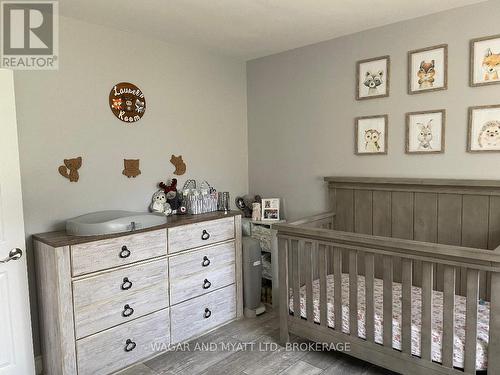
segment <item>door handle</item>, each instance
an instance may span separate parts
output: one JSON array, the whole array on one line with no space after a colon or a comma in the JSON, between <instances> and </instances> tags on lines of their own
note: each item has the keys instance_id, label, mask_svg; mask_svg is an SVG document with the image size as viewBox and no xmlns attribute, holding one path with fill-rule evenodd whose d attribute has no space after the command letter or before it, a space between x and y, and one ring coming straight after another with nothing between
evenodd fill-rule
<instances>
[{"instance_id":1,"label":"door handle","mask_svg":"<svg viewBox=\"0 0 500 375\"><path fill-rule=\"evenodd\" d=\"M9 253L9 256L6 258L2 260L0 260L0 263L6 263L12 260L17 260L21 258L23 253L21 249L17 248L14 248L16 249L12 249Z\"/></svg>"}]
</instances>

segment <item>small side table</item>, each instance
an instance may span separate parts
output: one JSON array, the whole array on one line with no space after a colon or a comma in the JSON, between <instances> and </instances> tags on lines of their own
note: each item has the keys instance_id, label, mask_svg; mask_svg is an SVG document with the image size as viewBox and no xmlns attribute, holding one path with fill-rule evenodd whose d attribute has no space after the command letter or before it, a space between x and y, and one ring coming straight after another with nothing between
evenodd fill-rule
<instances>
[{"instance_id":1,"label":"small side table","mask_svg":"<svg viewBox=\"0 0 500 375\"><path fill-rule=\"evenodd\" d=\"M278 248L277 231L272 229L271 226L278 223L284 223L286 220L281 220L277 221L250 221L250 229L251 237L259 240L261 245L262 253L270 253L271 257L271 274L264 273L264 268L263 271L263 279L265 279L272 283L272 308L275 309L279 307L279 288L278 265Z\"/></svg>"}]
</instances>

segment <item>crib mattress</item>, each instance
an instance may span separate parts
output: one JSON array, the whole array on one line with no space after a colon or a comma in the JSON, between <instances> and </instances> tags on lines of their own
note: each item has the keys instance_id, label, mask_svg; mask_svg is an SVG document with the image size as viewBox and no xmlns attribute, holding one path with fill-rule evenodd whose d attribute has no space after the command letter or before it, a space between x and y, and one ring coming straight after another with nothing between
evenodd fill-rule
<instances>
[{"instance_id":1,"label":"crib mattress","mask_svg":"<svg viewBox=\"0 0 500 375\"><path fill-rule=\"evenodd\" d=\"M455 323L453 363L456 368L464 368L466 306L466 298L461 296L455 296ZM484 304L478 304L476 358L476 370L485 370L487 366L487 355L489 320L489 303L485 302ZM443 326L443 292L433 291L432 302L432 360L441 363ZM411 332L412 342L411 347L412 355L420 356L421 302L421 288L412 286L412 323ZM393 348L401 351L402 299L402 287L401 283L393 282L393 314L392 318L393 332ZM383 344L383 281L379 279L374 279L374 310L375 342ZM365 285L364 276L358 276L358 336L365 339ZM343 333L349 333L349 274L342 274L342 329ZM327 295L328 325L334 328L334 280L333 275L327 275ZM320 287L319 280L313 280L313 296L314 318L315 322L319 323L320 315L319 309ZM306 290L304 285L300 290L300 298L301 316L306 318ZM293 313L293 294L290 298L290 309Z\"/></svg>"}]
</instances>

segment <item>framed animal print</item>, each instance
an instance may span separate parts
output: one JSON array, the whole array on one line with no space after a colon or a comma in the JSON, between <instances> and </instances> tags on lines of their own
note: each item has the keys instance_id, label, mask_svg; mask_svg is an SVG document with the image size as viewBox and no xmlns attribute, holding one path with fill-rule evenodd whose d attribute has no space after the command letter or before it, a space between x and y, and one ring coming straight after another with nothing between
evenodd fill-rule
<instances>
[{"instance_id":1,"label":"framed animal print","mask_svg":"<svg viewBox=\"0 0 500 375\"><path fill-rule=\"evenodd\" d=\"M470 41L470 85L472 87L485 85L496 84L500 83L500 34L497 35L474 39Z\"/></svg>"},{"instance_id":2,"label":"framed animal print","mask_svg":"<svg viewBox=\"0 0 500 375\"><path fill-rule=\"evenodd\" d=\"M362 60L357 62L357 66L356 73L357 77L356 82L356 99L359 100L369 99L385 97L389 96L390 80L390 56L384 56L380 57Z\"/></svg>"},{"instance_id":3,"label":"framed animal print","mask_svg":"<svg viewBox=\"0 0 500 375\"><path fill-rule=\"evenodd\" d=\"M445 145L445 133L446 111L443 109L437 110L415 112L406 113L406 154L423 154L444 153Z\"/></svg>"},{"instance_id":4,"label":"framed animal print","mask_svg":"<svg viewBox=\"0 0 500 375\"><path fill-rule=\"evenodd\" d=\"M433 46L408 52L408 94L414 94L447 89L447 69L448 47L446 43L441 45Z\"/></svg>"},{"instance_id":5,"label":"framed animal print","mask_svg":"<svg viewBox=\"0 0 500 375\"><path fill-rule=\"evenodd\" d=\"M357 117L355 120L355 154L360 155L387 154L388 128L388 115L379 115L377 116L371 116Z\"/></svg>"},{"instance_id":6,"label":"framed animal print","mask_svg":"<svg viewBox=\"0 0 500 375\"><path fill-rule=\"evenodd\" d=\"M489 106L483 106L469 107L468 141L467 152L500 152L500 105L491 105Z\"/></svg>"}]
</instances>

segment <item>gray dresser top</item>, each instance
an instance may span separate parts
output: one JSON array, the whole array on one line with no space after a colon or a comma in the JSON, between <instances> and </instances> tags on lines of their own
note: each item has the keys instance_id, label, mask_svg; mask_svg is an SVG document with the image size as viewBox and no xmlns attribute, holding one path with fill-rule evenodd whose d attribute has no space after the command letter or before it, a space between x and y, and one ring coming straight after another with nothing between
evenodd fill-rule
<instances>
[{"instance_id":1,"label":"gray dresser top","mask_svg":"<svg viewBox=\"0 0 500 375\"><path fill-rule=\"evenodd\" d=\"M213 212L205 214L193 215L181 215L169 216L166 224L129 232L115 233L107 235L89 236L79 236L69 235L64 231L58 231L36 234L33 235L33 240L39 241L48 245L54 248L74 245L84 243L97 241L105 239L120 237L126 235L174 227L184 225L214 220L241 215L241 213L237 211L229 211L227 214L223 212Z\"/></svg>"}]
</instances>

